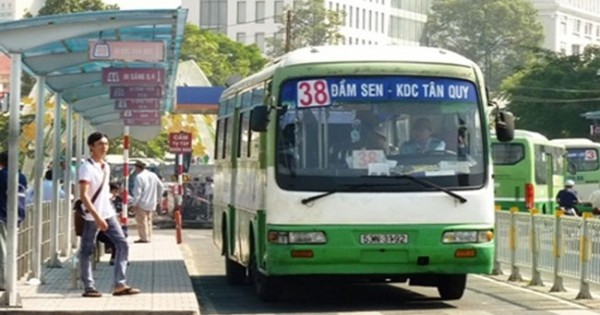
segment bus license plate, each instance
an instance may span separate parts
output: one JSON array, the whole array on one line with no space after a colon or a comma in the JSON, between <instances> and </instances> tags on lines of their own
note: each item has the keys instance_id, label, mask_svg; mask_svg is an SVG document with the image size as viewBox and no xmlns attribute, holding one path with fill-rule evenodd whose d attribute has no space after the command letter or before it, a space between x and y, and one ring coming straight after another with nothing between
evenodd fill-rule
<instances>
[{"instance_id":1,"label":"bus license plate","mask_svg":"<svg viewBox=\"0 0 600 315\"><path fill-rule=\"evenodd\" d=\"M362 234L360 237L360 243L363 244L408 244L408 234Z\"/></svg>"}]
</instances>

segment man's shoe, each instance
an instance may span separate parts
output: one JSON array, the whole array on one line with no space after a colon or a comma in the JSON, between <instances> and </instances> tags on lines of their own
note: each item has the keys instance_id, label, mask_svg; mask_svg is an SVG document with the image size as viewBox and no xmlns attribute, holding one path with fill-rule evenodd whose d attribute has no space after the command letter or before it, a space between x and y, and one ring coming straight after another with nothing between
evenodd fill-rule
<instances>
[{"instance_id":1,"label":"man's shoe","mask_svg":"<svg viewBox=\"0 0 600 315\"><path fill-rule=\"evenodd\" d=\"M139 240L134 241L134 243L149 243L149 241L139 239Z\"/></svg>"}]
</instances>

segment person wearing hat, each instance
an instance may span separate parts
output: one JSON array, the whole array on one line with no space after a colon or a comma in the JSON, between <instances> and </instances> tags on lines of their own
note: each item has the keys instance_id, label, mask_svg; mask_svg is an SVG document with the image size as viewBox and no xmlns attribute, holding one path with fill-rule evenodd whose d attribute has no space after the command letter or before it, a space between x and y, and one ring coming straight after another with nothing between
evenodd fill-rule
<instances>
[{"instance_id":1,"label":"person wearing hat","mask_svg":"<svg viewBox=\"0 0 600 315\"><path fill-rule=\"evenodd\" d=\"M564 185L564 189L559 191L556 197L556 201L563 210L564 208L565 215L569 215L576 216L578 215L578 211L576 205L580 203L577 193L574 189L575 183L573 180L567 180Z\"/></svg>"},{"instance_id":2,"label":"person wearing hat","mask_svg":"<svg viewBox=\"0 0 600 315\"><path fill-rule=\"evenodd\" d=\"M139 160L134 163L137 174L135 177L135 181L133 191L132 209L135 214L138 229L139 239L133 242L138 243L148 243L151 241L152 231L152 217L158 203L158 197L162 196L164 188L161 181L156 174L146 169L146 164Z\"/></svg>"},{"instance_id":3,"label":"person wearing hat","mask_svg":"<svg viewBox=\"0 0 600 315\"><path fill-rule=\"evenodd\" d=\"M444 151L446 146L444 141L431 136L433 131L430 120L426 118L419 118L412 127L411 132L411 140L404 142L400 148L400 154L422 154L431 151Z\"/></svg>"}]
</instances>

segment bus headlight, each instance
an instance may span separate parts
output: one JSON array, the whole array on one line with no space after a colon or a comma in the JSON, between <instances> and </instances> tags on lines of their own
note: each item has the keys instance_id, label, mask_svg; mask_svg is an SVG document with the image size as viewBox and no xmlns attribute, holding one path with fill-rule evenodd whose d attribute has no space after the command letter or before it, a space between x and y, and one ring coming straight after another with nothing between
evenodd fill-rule
<instances>
[{"instance_id":1,"label":"bus headlight","mask_svg":"<svg viewBox=\"0 0 600 315\"><path fill-rule=\"evenodd\" d=\"M326 234L322 231L298 232L273 231L269 231L268 236L269 242L279 244L323 244L327 242Z\"/></svg>"},{"instance_id":2,"label":"bus headlight","mask_svg":"<svg viewBox=\"0 0 600 315\"><path fill-rule=\"evenodd\" d=\"M491 241L493 238L493 232L489 230L472 230L470 231L448 231L443 234L442 242L446 244L457 243L483 243Z\"/></svg>"}]
</instances>

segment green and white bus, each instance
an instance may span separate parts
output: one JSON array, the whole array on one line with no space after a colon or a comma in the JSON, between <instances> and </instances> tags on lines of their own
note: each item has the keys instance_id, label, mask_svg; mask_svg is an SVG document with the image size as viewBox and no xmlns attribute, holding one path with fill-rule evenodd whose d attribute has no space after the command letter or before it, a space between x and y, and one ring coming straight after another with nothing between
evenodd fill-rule
<instances>
[{"instance_id":1,"label":"green and white bus","mask_svg":"<svg viewBox=\"0 0 600 315\"><path fill-rule=\"evenodd\" d=\"M494 165L495 193L495 201L502 209L507 210L513 207L518 207L522 211L526 211L534 207L542 213L552 214L557 206L555 199L557 193L564 186L565 162L566 148L561 144L552 142L540 133L523 130L515 130L514 139L509 143L498 142L493 136L492 145L492 157Z\"/></svg>"},{"instance_id":2,"label":"green and white bus","mask_svg":"<svg viewBox=\"0 0 600 315\"><path fill-rule=\"evenodd\" d=\"M562 139L553 139L552 142L564 145L567 151L568 167L567 179L574 180L576 184L575 189L582 200L587 201L592 192L600 188L600 163L599 159L600 143L594 142L585 138L564 138Z\"/></svg>"},{"instance_id":3,"label":"green and white bus","mask_svg":"<svg viewBox=\"0 0 600 315\"><path fill-rule=\"evenodd\" d=\"M463 294L468 273L486 274L492 271L494 207L488 124L484 109L488 105L481 72L475 63L450 51L432 48L392 46L387 47L334 46L304 48L287 54L259 72L236 83L223 92L220 104L215 151L214 241L225 257L227 281L232 284L252 282L260 299L266 301L277 299L283 285L295 278L394 281L436 287L443 299L459 299ZM401 152L411 138L416 138L415 123L427 118L435 149L418 154ZM512 115L500 111L496 117L497 131L508 141L512 136ZM373 146L383 138L383 146Z\"/></svg>"}]
</instances>

